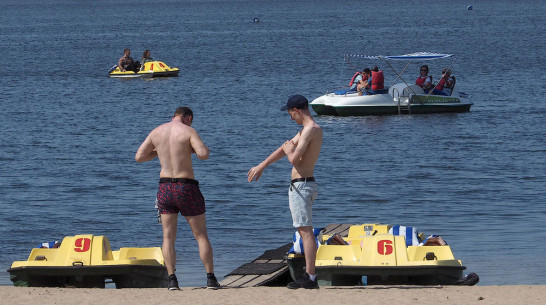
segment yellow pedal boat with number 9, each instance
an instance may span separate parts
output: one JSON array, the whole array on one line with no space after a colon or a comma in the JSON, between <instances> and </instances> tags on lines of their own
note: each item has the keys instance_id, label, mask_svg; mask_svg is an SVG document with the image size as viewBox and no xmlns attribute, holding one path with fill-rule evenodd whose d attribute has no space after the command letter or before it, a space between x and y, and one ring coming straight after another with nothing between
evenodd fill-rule
<instances>
[{"instance_id":1,"label":"yellow pedal boat with number 9","mask_svg":"<svg viewBox=\"0 0 546 305\"><path fill-rule=\"evenodd\" d=\"M173 67L169 66L163 62L159 61L149 61L140 67L139 71L121 71L117 65L114 65L108 72L108 76L114 78L138 78L143 77L147 78L156 77L177 77L179 73L180 69Z\"/></svg>"},{"instance_id":2,"label":"yellow pedal boat with number 9","mask_svg":"<svg viewBox=\"0 0 546 305\"><path fill-rule=\"evenodd\" d=\"M360 225L341 225L345 233L325 235L318 239L319 244L316 256L316 272L318 283L323 286L366 285L405 285L409 284L424 285L459 285L463 279L463 272L466 268L453 254L450 246L440 237L429 236L430 242L421 242L423 234L418 234L414 228L381 224L364 224ZM305 269L305 260L302 254L288 253L287 260L291 276L294 280L302 276ZM336 242L330 242L335 235ZM476 283L466 283L462 285L472 285Z\"/></svg>"},{"instance_id":3,"label":"yellow pedal boat with number 9","mask_svg":"<svg viewBox=\"0 0 546 305\"><path fill-rule=\"evenodd\" d=\"M65 287L88 288L104 288L107 280L114 282L117 288L152 288L167 287L168 277L161 248L157 247L143 248L121 248L116 251L112 251L107 237L90 235L66 236L58 248L34 248L26 261L14 261L8 271L14 286L38 287Z\"/></svg>"}]
</instances>

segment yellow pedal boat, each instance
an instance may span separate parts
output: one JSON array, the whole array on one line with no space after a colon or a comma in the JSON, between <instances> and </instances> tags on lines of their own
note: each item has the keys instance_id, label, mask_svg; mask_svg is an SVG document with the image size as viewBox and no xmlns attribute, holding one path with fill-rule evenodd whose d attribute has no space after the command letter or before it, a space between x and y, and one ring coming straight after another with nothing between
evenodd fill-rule
<instances>
[{"instance_id":1,"label":"yellow pedal boat","mask_svg":"<svg viewBox=\"0 0 546 305\"><path fill-rule=\"evenodd\" d=\"M318 248L316 258L316 272L318 283L323 286L369 285L454 285L463 278L463 272L466 268L461 262L455 258L449 245L410 245L416 241L406 242L406 236L393 233L392 228L396 226L381 224L363 224L359 225L345 226L345 231L348 226L348 233L340 234L345 244L326 244L332 235L323 235ZM305 269L305 263L304 256L300 254L288 254L287 261L291 276L294 280L302 275ZM418 239L422 240L423 234L421 233Z\"/></svg>"},{"instance_id":2,"label":"yellow pedal boat","mask_svg":"<svg viewBox=\"0 0 546 305\"><path fill-rule=\"evenodd\" d=\"M174 67L170 67L163 62L159 61L151 61L145 63L138 72L128 71L122 72L117 65L113 66L108 73L109 77L118 78L135 78L144 77L148 78L155 77L174 77L178 76L180 70Z\"/></svg>"},{"instance_id":3,"label":"yellow pedal boat","mask_svg":"<svg viewBox=\"0 0 546 305\"><path fill-rule=\"evenodd\" d=\"M38 287L66 287L89 288L104 288L106 281L110 280L115 283L116 288L152 288L167 287L168 277L161 248L157 247L143 248L121 248L116 251L112 251L107 237L90 235L65 236L59 248L34 248L26 261L14 261L8 271L14 286Z\"/></svg>"}]
</instances>

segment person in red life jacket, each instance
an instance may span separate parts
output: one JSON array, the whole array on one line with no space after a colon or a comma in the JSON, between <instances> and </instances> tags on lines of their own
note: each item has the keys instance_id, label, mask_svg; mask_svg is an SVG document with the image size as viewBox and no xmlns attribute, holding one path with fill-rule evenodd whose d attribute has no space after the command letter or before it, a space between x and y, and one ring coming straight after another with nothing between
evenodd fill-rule
<instances>
[{"instance_id":1,"label":"person in red life jacket","mask_svg":"<svg viewBox=\"0 0 546 305\"><path fill-rule=\"evenodd\" d=\"M364 71L357 71L353 76L349 84L350 88L349 90L352 91L357 91L357 87L360 82L363 78L363 75Z\"/></svg>"},{"instance_id":2,"label":"person in red life jacket","mask_svg":"<svg viewBox=\"0 0 546 305\"><path fill-rule=\"evenodd\" d=\"M420 76L416 79L415 84L422 88L426 93L432 86L432 77L428 75L429 69L428 65L422 65L420 69Z\"/></svg>"},{"instance_id":3,"label":"person in red life jacket","mask_svg":"<svg viewBox=\"0 0 546 305\"><path fill-rule=\"evenodd\" d=\"M380 90L384 89L384 80L383 71L381 70L376 66L374 66L371 71L371 90Z\"/></svg>"},{"instance_id":4,"label":"person in red life jacket","mask_svg":"<svg viewBox=\"0 0 546 305\"><path fill-rule=\"evenodd\" d=\"M455 77L451 75L452 70L448 68L444 68L442 71L442 77L438 83L437 84L433 91L433 94L450 96L455 85Z\"/></svg>"},{"instance_id":5,"label":"person in red life jacket","mask_svg":"<svg viewBox=\"0 0 546 305\"><path fill-rule=\"evenodd\" d=\"M359 95L363 95L363 92L365 92L370 89L371 89L372 77L371 71L369 68L365 68L362 72L362 78L357 85L357 90Z\"/></svg>"}]
</instances>

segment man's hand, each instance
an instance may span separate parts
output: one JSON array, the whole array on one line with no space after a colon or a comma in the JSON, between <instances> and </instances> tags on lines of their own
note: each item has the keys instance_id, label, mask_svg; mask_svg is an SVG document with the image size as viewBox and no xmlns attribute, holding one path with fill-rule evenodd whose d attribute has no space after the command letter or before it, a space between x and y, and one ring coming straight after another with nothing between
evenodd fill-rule
<instances>
[{"instance_id":1,"label":"man's hand","mask_svg":"<svg viewBox=\"0 0 546 305\"><path fill-rule=\"evenodd\" d=\"M258 181L258 180L262 174L264 169L259 165L250 169L248 173L247 174L248 182L252 182L253 180Z\"/></svg>"},{"instance_id":2,"label":"man's hand","mask_svg":"<svg viewBox=\"0 0 546 305\"><path fill-rule=\"evenodd\" d=\"M283 150L288 156L288 154L293 152L294 151L296 146L295 145L292 141L293 140L287 140L283 145Z\"/></svg>"}]
</instances>

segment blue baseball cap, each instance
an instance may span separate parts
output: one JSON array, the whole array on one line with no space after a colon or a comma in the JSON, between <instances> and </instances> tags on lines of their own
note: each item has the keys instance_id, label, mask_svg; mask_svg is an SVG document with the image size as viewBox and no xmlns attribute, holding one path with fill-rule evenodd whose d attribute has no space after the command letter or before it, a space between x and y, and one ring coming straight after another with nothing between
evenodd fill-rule
<instances>
[{"instance_id":1,"label":"blue baseball cap","mask_svg":"<svg viewBox=\"0 0 546 305\"><path fill-rule=\"evenodd\" d=\"M291 109L295 108L300 109L307 109L308 107L308 101L304 96L297 94L289 97L288 101L287 101L286 105L281 108L281 111L286 111L287 109Z\"/></svg>"}]
</instances>

